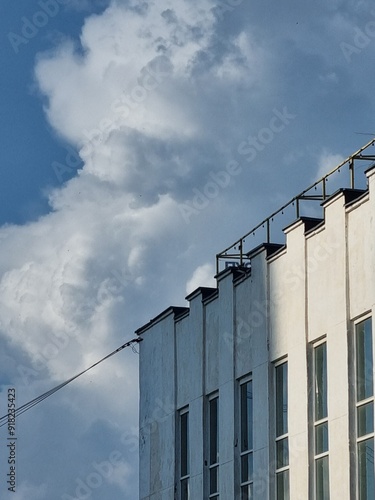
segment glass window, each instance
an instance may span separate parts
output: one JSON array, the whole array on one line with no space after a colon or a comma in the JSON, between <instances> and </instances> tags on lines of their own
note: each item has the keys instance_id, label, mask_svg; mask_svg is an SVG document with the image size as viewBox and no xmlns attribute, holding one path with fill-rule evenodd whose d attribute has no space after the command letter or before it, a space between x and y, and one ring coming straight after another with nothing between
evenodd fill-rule
<instances>
[{"instance_id":1,"label":"glass window","mask_svg":"<svg viewBox=\"0 0 375 500\"><path fill-rule=\"evenodd\" d=\"M186 478L181 480L181 500L188 500L189 498L189 482L188 478Z\"/></svg>"},{"instance_id":2,"label":"glass window","mask_svg":"<svg viewBox=\"0 0 375 500\"><path fill-rule=\"evenodd\" d=\"M253 446L253 424L252 420L253 416L253 408L252 385L252 381L250 381L241 385L241 451L251 450Z\"/></svg>"},{"instance_id":3,"label":"glass window","mask_svg":"<svg viewBox=\"0 0 375 500\"><path fill-rule=\"evenodd\" d=\"M329 500L330 496L329 491L329 437L328 414L327 373L327 345L325 341L315 346L313 350L314 389L314 437L315 473L314 480L315 500Z\"/></svg>"},{"instance_id":4,"label":"glass window","mask_svg":"<svg viewBox=\"0 0 375 500\"><path fill-rule=\"evenodd\" d=\"M374 402L370 401L369 403L359 406L357 412L357 432L358 438L374 432Z\"/></svg>"},{"instance_id":5,"label":"glass window","mask_svg":"<svg viewBox=\"0 0 375 500\"><path fill-rule=\"evenodd\" d=\"M288 442L288 438L284 438L276 442L276 448L277 464L277 468L281 468L285 467L289 465L289 455Z\"/></svg>"},{"instance_id":6,"label":"glass window","mask_svg":"<svg viewBox=\"0 0 375 500\"><path fill-rule=\"evenodd\" d=\"M317 421L327 417L328 412L327 407L327 370L326 347L326 343L323 343L314 348L314 356L315 378L315 421Z\"/></svg>"},{"instance_id":7,"label":"glass window","mask_svg":"<svg viewBox=\"0 0 375 500\"><path fill-rule=\"evenodd\" d=\"M356 356L357 364L356 362L357 388L357 402L373 396L373 364L372 341L372 336L371 319L365 320L367 321L362 322L356 326Z\"/></svg>"},{"instance_id":8,"label":"glass window","mask_svg":"<svg viewBox=\"0 0 375 500\"><path fill-rule=\"evenodd\" d=\"M181 415L181 428L180 426L181 433L181 437L180 441L181 445L181 476L183 477L189 475L189 419L189 415L187 411Z\"/></svg>"},{"instance_id":9,"label":"glass window","mask_svg":"<svg viewBox=\"0 0 375 500\"><path fill-rule=\"evenodd\" d=\"M316 485L316 500L324 500L329 498L329 459L328 454L316 460L316 465L315 469L316 479L315 477Z\"/></svg>"},{"instance_id":10,"label":"glass window","mask_svg":"<svg viewBox=\"0 0 375 500\"><path fill-rule=\"evenodd\" d=\"M209 498L219 498L218 491L219 493L219 433L218 404L219 400L217 395L208 400L208 406L209 434Z\"/></svg>"},{"instance_id":11,"label":"glass window","mask_svg":"<svg viewBox=\"0 0 375 500\"><path fill-rule=\"evenodd\" d=\"M277 500L289 500L289 445L287 433L288 433L288 364L285 362L275 367L275 402L276 424L276 492Z\"/></svg>"},{"instance_id":12,"label":"glass window","mask_svg":"<svg viewBox=\"0 0 375 500\"><path fill-rule=\"evenodd\" d=\"M218 491L218 468L216 467L210 469L210 499L212 494L216 494Z\"/></svg>"},{"instance_id":13,"label":"glass window","mask_svg":"<svg viewBox=\"0 0 375 500\"><path fill-rule=\"evenodd\" d=\"M278 473L277 474L277 499L280 500L285 500L289 499L289 470L285 470L285 471Z\"/></svg>"},{"instance_id":14,"label":"glass window","mask_svg":"<svg viewBox=\"0 0 375 500\"><path fill-rule=\"evenodd\" d=\"M328 452L328 422L325 422L315 426L315 454L318 455L323 453Z\"/></svg>"},{"instance_id":15,"label":"glass window","mask_svg":"<svg viewBox=\"0 0 375 500\"><path fill-rule=\"evenodd\" d=\"M375 496L374 473L374 400L373 377L373 354L372 321L370 317L356 325L355 329L356 365L356 411L357 423L356 427L357 435L357 476L358 494L359 500L374 500Z\"/></svg>"},{"instance_id":16,"label":"glass window","mask_svg":"<svg viewBox=\"0 0 375 500\"><path fill-rule=\"evenodd\" d=\"M186 409L182 412L180 412L180 475L180 496L181 500L189 500L189 475L190 471L189 456L189 413Z\"/></svg>"},{"instance_id":17,"label":"glass window","mask_svg":"<svg viewBox=\"0 0 375 500\"><path fill-rule=\"evenodd\" d=\"M252 380L249 380L240 384L240 440L241 438L240 450L241 498L241 500L252 499L253 479L253 387Z\"/></svg>"},{"instance_id":18,"label":"glass window","mask_svg":"<svg viewBox=\"0 0 375 500\"><path fill-rule=\"evenodd\" d=\"M209 423L210 441L209 445L210 455L210 465L218 463L218 419L218 396L209 401Z\"/></svg>"},{"instance_id":19,"label":"glass window","mask_svg":"<svg viewBox=\"0 0 375 500\"><path fill-rule=\"evenodd\" d=\"M280 436L286 434L288 431L288 395L287 386L288 382L287 367L287 362L277 366L276 369L276 436Z\"/></svg>"},{"instance_id":20,"label":"glass window","mask_svg":"<svg viewBox=\"0 0 375 500\"><path fill-rule=\"evenodd\" d=\"M249 453L241 456L241 474L242 482L246 482L254 480L253 479L253 457L252 453Z\"/></svg>"},{"instance_id":21,"label":"glass window","mask_svg":"<svg viewBox=\"0 0 375 500\"><path fill-rule=\"evenodd\" d=\"M371 438L358 443L358 480L359 500L373 500L374 498L375 487L374 480L374 438Z\"/></svg>"},{"instance_id":22,"label":"glass window","mask_svg":"<svg viewBox=\"0 0 375 500\"><path fill-rule=\"evenodd\" d=\"M241 500L252 500L254 499L253 492L253 484L251 483L241 488Z\"/></svg>"}]
</instances>

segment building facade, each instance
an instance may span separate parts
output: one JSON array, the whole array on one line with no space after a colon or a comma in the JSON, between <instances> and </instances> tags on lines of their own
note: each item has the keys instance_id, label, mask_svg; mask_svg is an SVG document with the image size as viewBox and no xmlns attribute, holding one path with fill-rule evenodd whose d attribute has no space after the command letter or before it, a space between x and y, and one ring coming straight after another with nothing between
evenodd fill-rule
<instances>
[{"instance_id":1,"label":"building facade","mask_svg":"<svg viewBox=\"0 0 375 500\"><path fill-rule=\"evenodd\" d=\"M265 500L347 499L374 500L374 398L375 222L375 170L373 166L366 171L367 189L341 189L323 200L323 218L299 217L284 230L286 242L282 245L266 243L246 253L246 260L217 272L217 288L199 288L188 296L189 307L170 307L136 332L144 338L140 348L140 500L260 499Z\"/></svg>"}]
</instances>

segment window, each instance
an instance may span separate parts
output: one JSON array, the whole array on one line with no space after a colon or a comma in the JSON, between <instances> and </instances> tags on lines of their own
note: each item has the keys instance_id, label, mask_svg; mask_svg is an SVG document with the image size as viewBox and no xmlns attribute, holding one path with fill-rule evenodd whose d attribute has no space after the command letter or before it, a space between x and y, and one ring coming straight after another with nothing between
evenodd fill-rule
<instances>
[{"instance_id":1,"label":"window","mask_svg":"<svg viewBox=\"0 0 375 500\"><path fill-rule=\"evenodd\" d=\"M187 408L180 411L179 414L179 431L180 457L180 500L189 500L189 482L190 466L189 462L190 458L189 443L189 413Z\"/></svg>"},{"instance_id":2,"label":"window","mask_svg":"<svg viewBox=\"0 0 375 500\"><path fill-rule=\"evenodd\" d=\"M276 426L276 496L277 500L289 500L289 453L288 430L288 367L287 362L283 362L275 367L275 380Z\"/></svg>"},{"instance_id":3,"label":"window","mask_svg":"<svg viewBox=\"0 0 375 500\"><path fill-rule=\"evenodd\" d=\"M240 462L240 476L241 500L249 500L253 498L253 391L252 380L248 380L246 381L240 382Z\"/></svg>"},{"instance_id":4,"label":"window","mask_svg":"<svg viewBox=\"0 0 375 500\"><path fill-rule=\"evenodd\" d=\"M327 373L327 348L326 341L315 346L313 352L314 388L314 446L315 468L315 500L329 500L329 463L328 422Z\"/></svg>"},{"instance_id":5,"label":"window","mask_svg":"<svg viewBox=\"0 0 375 500\"><path fill-rule=\"evenodd\" d=\"M216 395L209 398L208 403L208 423L209 431L208 440L209 438L208 447L208 487L209 499L213 499L218 500L219 498L219 426L218 407L219 399L217 395Z\"/></svg>"},{"instance_id":6,"label":"window","mask_svg":"<svg viewBox=\"0 0 375 500\"><path fill-rule=\"evenodd\" d=\"M369 318L355 325L356 368L355 366L356 380L356 423L357 445L357 473L358 495L359 500L373 500L375 488L374 479L374 399L373 376L373 352L372 329L372 320Z\"/></svg>"}]
</instances>

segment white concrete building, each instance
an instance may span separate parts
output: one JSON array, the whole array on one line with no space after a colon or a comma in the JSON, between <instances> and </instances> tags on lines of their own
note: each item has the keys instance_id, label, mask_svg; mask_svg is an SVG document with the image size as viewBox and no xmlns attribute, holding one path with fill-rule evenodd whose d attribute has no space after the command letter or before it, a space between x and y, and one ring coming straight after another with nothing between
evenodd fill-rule
<instances>
[{"instance_id":1,"label":"white concrete building","mask_svg":"<svg viewBox=\"0 0 375 500\"><path fill-rule=\"evenodd\" d=\"M240 254L226 251L218 258L239 259L240 266L219 270L216 288L199 288L188 296L190 307L170 307L136 332L144 338L140 348L140 500L261 499L374 500L374 348L373 319L375 307L375 167L366 170L367 190L342 189L327 198L323 181L323 219L299 217L285 229L286 245L266 243L245 254L243 248L244 239L239 240ZM365 159L357 154L347 160L351 171L355 159Z\"/></svg>"}]
</instances>

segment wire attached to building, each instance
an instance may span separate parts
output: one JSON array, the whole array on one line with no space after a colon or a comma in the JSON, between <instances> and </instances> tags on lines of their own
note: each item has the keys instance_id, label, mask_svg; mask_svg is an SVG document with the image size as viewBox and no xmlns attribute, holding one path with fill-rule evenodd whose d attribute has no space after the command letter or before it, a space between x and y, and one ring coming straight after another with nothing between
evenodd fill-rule
<instances>
[{"instance_id":1,"label":"wire attached to building","mask_svg":"<svg viewBox=\"0 0 375 500\"><path fill-rule=\"evenodd\" d=\"M51 389L43 394L23 405L15 410L14 416L17 417L50 396L70 383L90 370L119 352L128 347L131 347L134 353L134 345L139 343L144 339L137 337L127 342L109 354L92 365L66 381ZM0 418L0 428L8 423L8 414Z\"/></svg>"}]
</instances>

